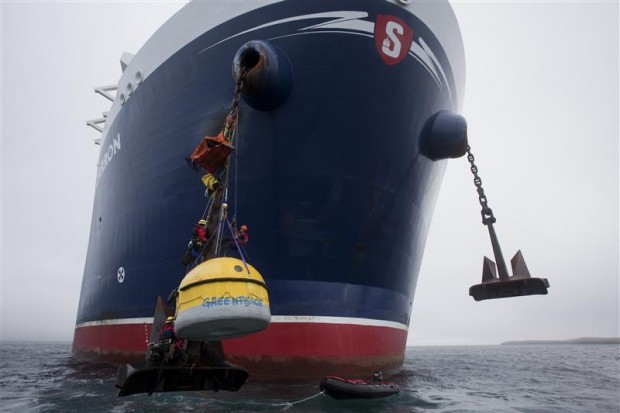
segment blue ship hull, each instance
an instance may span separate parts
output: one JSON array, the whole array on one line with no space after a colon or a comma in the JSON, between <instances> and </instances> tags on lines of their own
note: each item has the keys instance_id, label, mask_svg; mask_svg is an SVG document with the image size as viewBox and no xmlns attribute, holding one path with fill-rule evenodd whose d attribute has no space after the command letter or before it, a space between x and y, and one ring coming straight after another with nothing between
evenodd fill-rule
<instances>
[{"instance_id":1,"label":"blue ship hull","mask_svg":"<svg viewBox=\"0 0 620 413\"><path fill-rule=\"evenodd\" d=\"M144 352L157 295L167 297L186 273L180 262L195 222L201 217L206 204L202 182L184 160L204 135L215 136L223 124L235 88L230 66L237 50L247 41L264 38L288 56L294 77L291 94L281 106L272 110L256 110L241 101L237 146L230 170L229 211L250 229L250 241L246 248L252 264L261 271L270 289L272 324L264 333L223 343L230 357L265 374L288 376L301 367L320 374L319 366L328 365L330 374L342 374L344 367L398 369L402 359L420 264L445 161L434 162L419 153L419 138L426 121L439 110L457 111L461 91L445 50L427 24L403 7L383 1L302 2L288 0L261 7L225 21L185 44L132 89L104 132L89 244L73 347L77 353L106 359L135 358ZM395 64L382 54L377 29L382 17L406 24L413 32L409 53Z\"/></svg>"}]
</instances>

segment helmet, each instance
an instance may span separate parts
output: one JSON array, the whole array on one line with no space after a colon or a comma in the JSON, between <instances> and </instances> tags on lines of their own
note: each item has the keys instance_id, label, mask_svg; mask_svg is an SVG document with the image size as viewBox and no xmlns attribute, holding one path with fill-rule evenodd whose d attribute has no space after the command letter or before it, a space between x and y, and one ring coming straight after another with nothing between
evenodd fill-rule
<instances>
[{"instance_id":1,"label":"helmet","mask_svg":"<svg viewBox=\"0 0 620 413\"><path fill-rule=\"evenodd\" d=\"M243 225L239 228L242 230L247 231L248 227L245 225Z\"/></svg>"},{"instance_id":2,"label":"helmet","mask_svg":"<svg viewBox=\"0 0 620 413\"><path fill-rule=\"evenodd\" d=\"M201 225L206 225L207 223L205 219L202 219L198 221L198 224Z\"/></svg>"},{"instance_id":3,"label":"helmet","mask_svg":"<svg viewBox=\"0 0 620 413\"><path fill-rule=\"evenodd\" d=\"M166 323L172 323L174 321L174 317L173 316L169 316L168 318L167 316Z\"/></svg>"}]
</instances>

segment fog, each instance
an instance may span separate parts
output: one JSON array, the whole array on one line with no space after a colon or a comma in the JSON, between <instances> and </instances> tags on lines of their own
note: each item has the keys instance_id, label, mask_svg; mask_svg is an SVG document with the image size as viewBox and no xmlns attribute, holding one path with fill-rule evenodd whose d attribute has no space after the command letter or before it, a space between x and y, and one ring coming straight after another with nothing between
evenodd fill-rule
<instances>
[{"instance_id":1,"label":"fog","mask_svg":"<svg viewBox=\"0 0 620 413\"><path fill-rule=\"evenodd\" d=\"M453 2L464 40L467 66L467 86L462 114L468 121L470 142L489 202L497 219L496 229L507 261L520 249L533 276L549 278L549 295L474 302L467 289L481 281L483 255L493 256L466 158L449 161L433 219L415 297L408 343L416 345L439 344L493 344L512 339L560 339L587 336L620 336L619 235L619 85L618 2ZM116 83L121 73L119 59L123 51L134 53L158 27L184 3L85 3L3 2L2 7L1 196L1 339L6 340L72 340L89 233L99 147L92 143L99 135L84 124L109 109L109 102L93 94L93 87Z\"/></svg>"}]
</instances>

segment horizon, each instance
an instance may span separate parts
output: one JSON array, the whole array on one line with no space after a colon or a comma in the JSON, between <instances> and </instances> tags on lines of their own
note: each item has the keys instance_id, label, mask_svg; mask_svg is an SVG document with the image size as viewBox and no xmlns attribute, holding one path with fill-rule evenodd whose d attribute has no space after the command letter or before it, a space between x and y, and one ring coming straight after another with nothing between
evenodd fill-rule
<instances>
[{"instance_id":1,"label":"horizon","mask_svg":"<svg viewBox=\"0 0 620 413\"><path fill-rule=\"evenodd\" d=\"M589 339L596 340L620 340L620 336L610 336L606 337L578 337L563 339L517 339L509 340L498 343L419 343L407 344L405 348L416 347L449 347L486 346L497 346L512 342L544 342L569 341ZM0 339L0 343L22 343L26 342L31 343L61 343L72 344L73 340L56 340L34 339L30 340L10 339ZM619 343L595 343L593 344L586 344L587 345L616 345ZM572 343L565 343L572 345L584 345L584 344Z\"/></svg>"}]
</instances>

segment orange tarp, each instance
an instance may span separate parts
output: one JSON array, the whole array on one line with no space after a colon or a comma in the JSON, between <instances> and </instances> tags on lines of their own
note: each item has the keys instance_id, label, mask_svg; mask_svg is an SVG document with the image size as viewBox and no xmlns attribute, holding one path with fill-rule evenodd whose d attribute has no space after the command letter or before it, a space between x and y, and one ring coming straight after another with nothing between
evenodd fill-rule
<instances>
[{"instance_id":1,"label":"orange tarp","mask_svg":"<svg viewBox=\"0 0 620 413\"><path fill-rule=\"evenodd\" d=\"M218 136L214 137L205 136L199 144L194 150L190 157L191 161L213 175L223 165L230 154L234 149L226 139L225 140L222 131Z\"/></svg>"}]
</instances>

